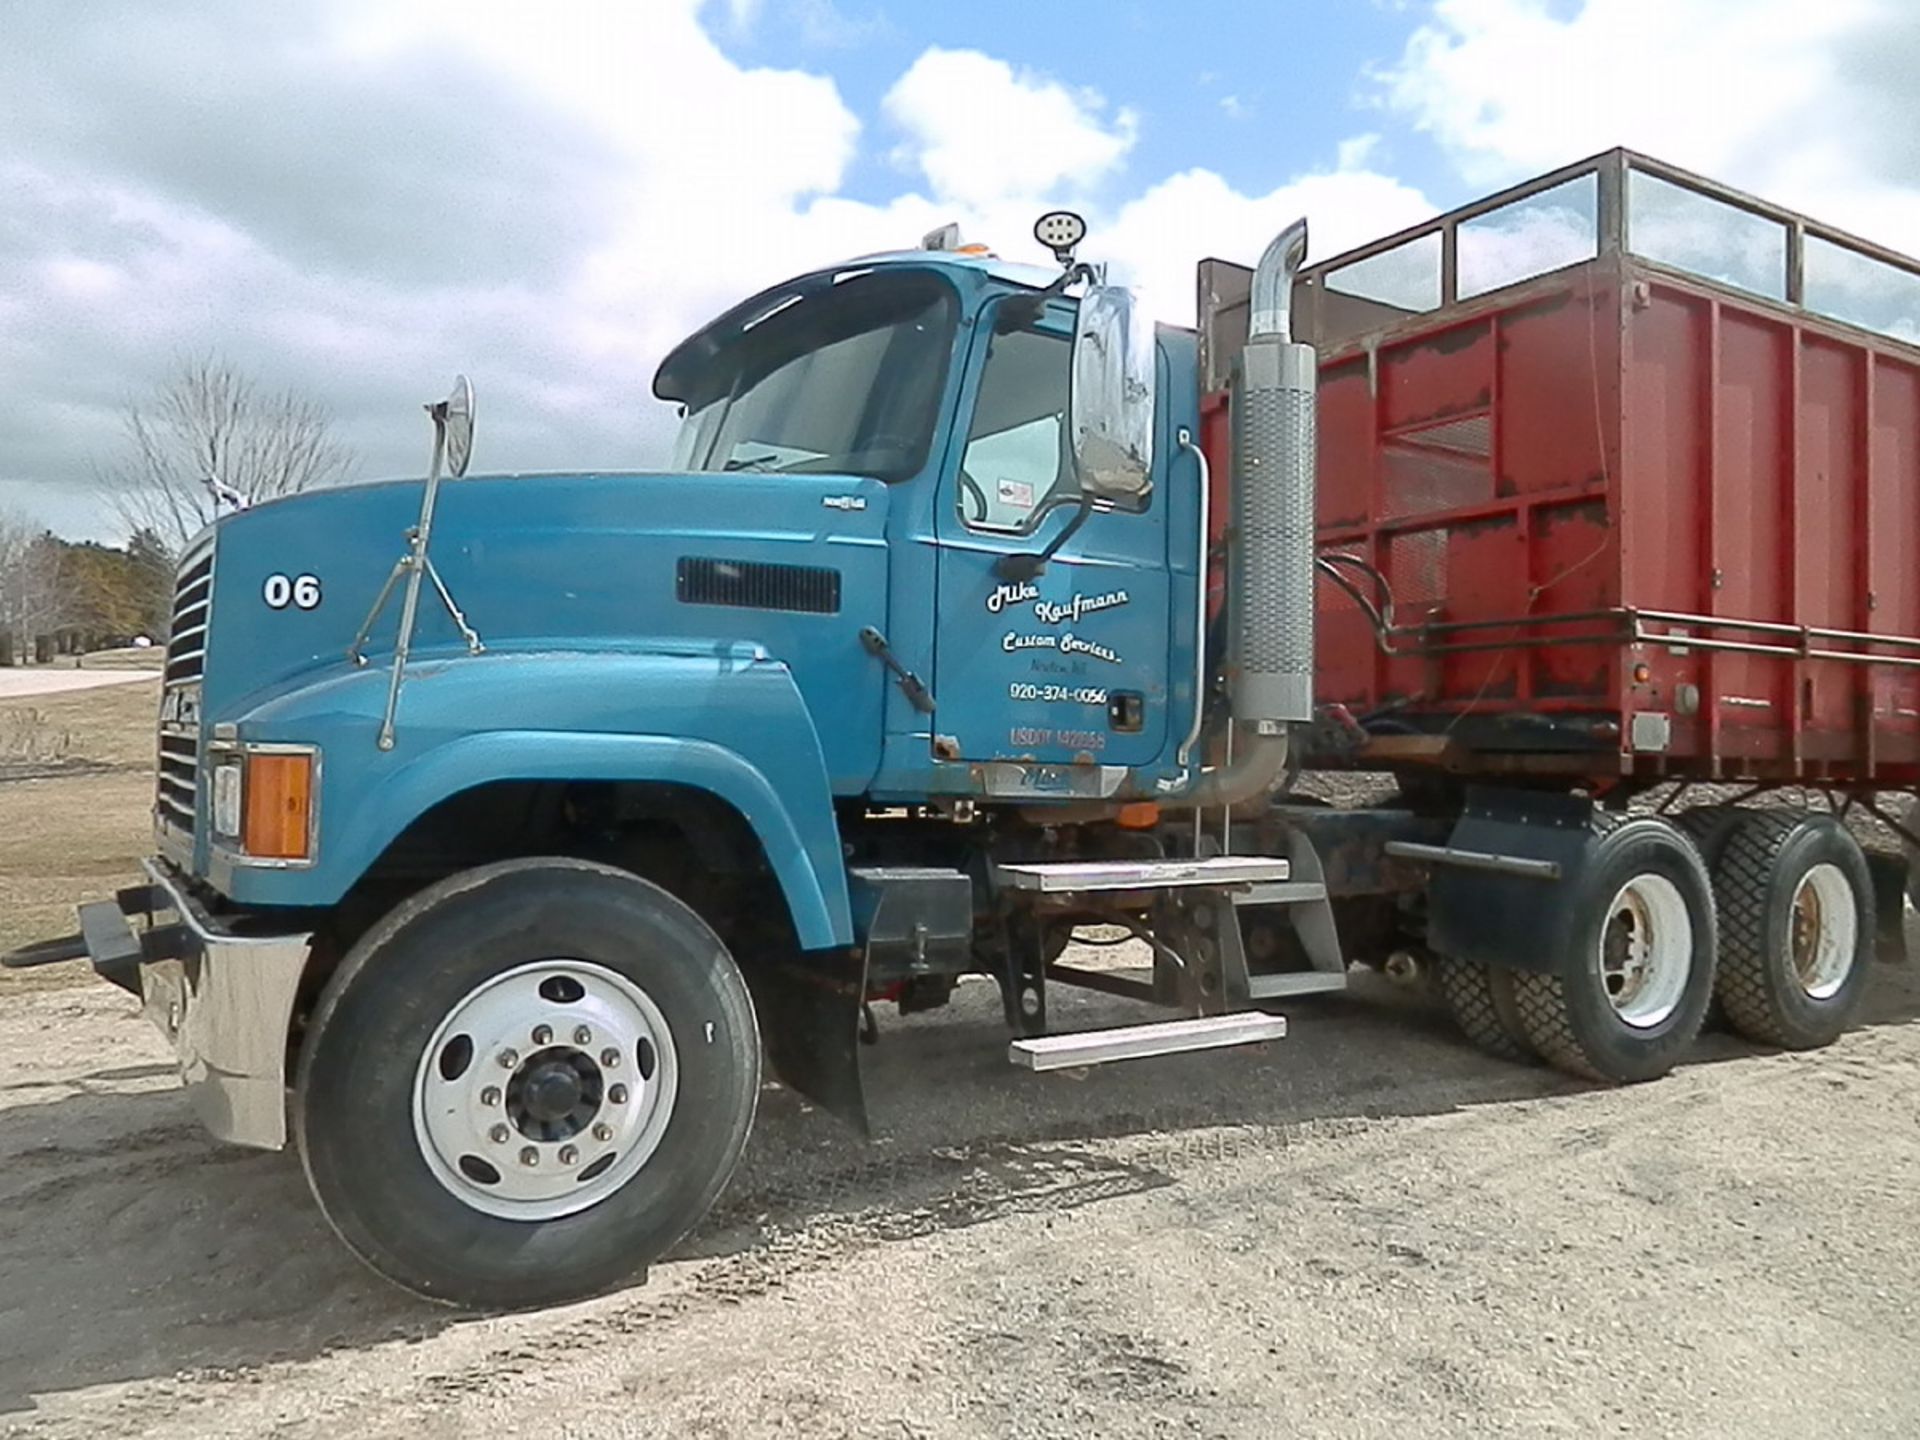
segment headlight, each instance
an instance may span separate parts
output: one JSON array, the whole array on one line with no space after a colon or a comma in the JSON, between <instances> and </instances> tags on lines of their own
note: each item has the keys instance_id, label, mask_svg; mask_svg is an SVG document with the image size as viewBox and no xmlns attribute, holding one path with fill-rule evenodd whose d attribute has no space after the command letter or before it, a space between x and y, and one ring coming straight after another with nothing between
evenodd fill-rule
<instances>
[{"instance_id":1,"label":"headlight","mask_svg":"<svg viewBox=\"0 0 1920 1440\"><path fill-rule=\"evenodd\" d=\"M212 822L215 833L223 837L239 837L242 826L242 767L238 761L219 763L213 771L212 800Z\"/></svg>"}]
</instances>

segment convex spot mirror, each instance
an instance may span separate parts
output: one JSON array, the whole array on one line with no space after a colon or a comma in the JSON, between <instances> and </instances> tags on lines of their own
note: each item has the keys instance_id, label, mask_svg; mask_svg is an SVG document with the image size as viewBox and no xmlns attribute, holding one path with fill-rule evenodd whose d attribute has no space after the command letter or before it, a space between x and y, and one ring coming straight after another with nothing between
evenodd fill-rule
<instances>
[{"instance_id":1,"label":"convex spot mirror","mask_svg":"<svg viewBox=\"0 0 1920 1440\"><path fill-rule=\"evenodd\" d=\"M1082 496L1134 506L1150 491L1155 362L1152 322L1140 315L1132 292L1122 286L1094 285L1080 301L1073 340L1069 416L1072 449Z\"/></svg>"},{"instance_id":2,"label":"convex spot mirror","mask_svg":"<svg viewBox=\"0 0 1920 1440\"><path fill-rule=\"evenodd\" d=\"M446 400L427 407L430 415L441 429L444 446L446 474L455 479L464 476L471 458L475 407L473 387L465 375L457 375L451 392Z\"/></svg>"}]
</instances>

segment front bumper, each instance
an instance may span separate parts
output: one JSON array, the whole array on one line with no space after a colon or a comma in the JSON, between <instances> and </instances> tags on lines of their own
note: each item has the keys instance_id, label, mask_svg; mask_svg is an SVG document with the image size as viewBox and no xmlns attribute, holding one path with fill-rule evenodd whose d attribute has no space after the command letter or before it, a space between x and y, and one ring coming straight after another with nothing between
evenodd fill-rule
<instances>
[{"instance_id":1,"label":"front bumper","mask_svg":"<svg viewBox=\"0 0 1920 1440\"><path fill-rule=\"evenodd\" d=\"M173 1046L183 1083L203 1124L217 1139L275 1150L286 1145L287 1041L296 994L310 948L311 934L256 934L224 926L195 902L166 863L150 860L144 864L151 883L121 891L115 899L79 906L80 935L15 952L0 963L21 967L86 956L102 977L141 997L144 1012Z\"/></svg>"}]
</instances>

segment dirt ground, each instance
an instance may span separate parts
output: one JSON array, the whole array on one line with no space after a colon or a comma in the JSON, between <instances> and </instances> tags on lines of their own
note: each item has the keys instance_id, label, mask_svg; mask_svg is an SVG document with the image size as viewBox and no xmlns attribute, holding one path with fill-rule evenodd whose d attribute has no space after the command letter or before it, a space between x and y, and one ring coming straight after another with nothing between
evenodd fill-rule
<instances>
[{"instance_id":1,"label":"dirt ground","mask_svg":"<svg viewBox=\"0 0 1920 1440\"><path fill-rule=\"evenodd\" d=\"M969 982L950 1011L883 1023L868 1069L878 1140L865 1145L782 1089L768 1088L745 1165L717 1212L643 1288L538 1315L472 1318L410 1301L364 1272L333 1239L309 1202L296 1159L217 1146L196 1130L155 1035L128 996L61 969L37 988L0 990L0 1435L79 1436L859 1436L1910 1436L1920 1432L1920 983L1908 969L1879 968L1863 1024L1825 1053L1784 1056L1712 1034L1678 1073L1654 1085L1613 1092L1478 1056L1425 998L1376 983L1292 1007L1293 1035L1258 1050L1109 1067L1077 1079L1011 1070L991 988ZM62 887L104 887L143 843L145 799L117 795L115 772L0 784L0 919ZM1119 1023L1137 1014L1119 1002L1067 993L1055 1000L1064 1023ZM104 690L61 703L115 704L125 697Z\"/></svg>"}]
</instances>

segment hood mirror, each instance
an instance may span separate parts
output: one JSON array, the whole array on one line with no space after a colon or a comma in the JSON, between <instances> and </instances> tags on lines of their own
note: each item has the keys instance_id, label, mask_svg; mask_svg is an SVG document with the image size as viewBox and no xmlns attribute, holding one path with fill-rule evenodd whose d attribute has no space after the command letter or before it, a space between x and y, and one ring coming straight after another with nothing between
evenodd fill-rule
<instances>
[{"instance_id":1,"label":"hood mirror","mask_svg":"<svg viewBox=\"0 0 1920 1440\"><path fill-rule=\"evenodd\" d=\"M471 456L473 437L475 405L473 387L465 375L457 375L449 398L426 407L436 427L437 439L443 444L445 472L451 478L461 478L466 472Z\"/></svg>"}]
</instances>

